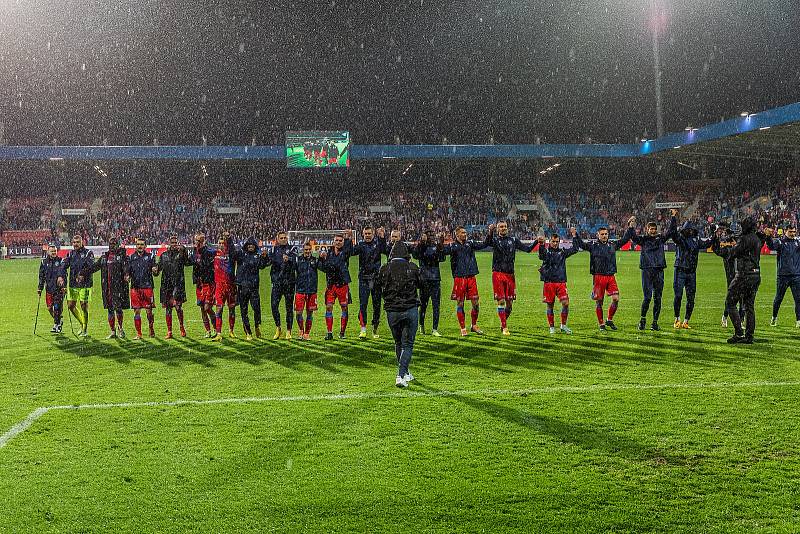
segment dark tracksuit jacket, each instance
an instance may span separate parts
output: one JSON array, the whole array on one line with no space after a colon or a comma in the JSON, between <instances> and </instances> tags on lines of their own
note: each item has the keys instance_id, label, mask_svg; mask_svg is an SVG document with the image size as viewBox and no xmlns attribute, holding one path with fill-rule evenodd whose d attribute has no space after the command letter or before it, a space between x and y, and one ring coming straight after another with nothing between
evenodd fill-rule
<instances>
[{"instance_id":1,"label":"dark tracksuit jacket","mask_svg":"<svg viewBox=\"0 0 800 534\"><path fill-rule=\"evenodd\" d=\"M381 268L378 277L378 283L381 287L384 298L384 307L395 344L395 351L398 368L398 376L404 376L408 371L408 367L411 360L416 332L418 325L418 308L420 304L417 293L421 283L419 266L405 259L396 258L391 260Z\"/></svg>"},{"instance_id":2,"label":"dark tracksuit jacket","mask_svg":"<svg viewBox=\"0 0 800 534\"><path fill-rule=\"evenodd\" d=\"M543 262L539 270L540 274L540 281L547 283L567 283L566 259L580 251L580 248L574 245L568 249L563 248L553 249L548 246L540 245L538 255Z\"/></svg>"},{"instance_id":3,"label":"dark tracksuit jacket","mask_svg":"<svg viewBox=\"0 0 800 534\"><path fill-rule=\"evenodd\" d=\"M328 286L340 286L349 285L351 278L349 271L349 259L353 254L353 242L349 239L345 239L343 246L340 252L336 255L334 247L329 248L326 259L320 260L325 273Z\"/></svg>"},{"instance_id":4,"label":"dark tracksuit jacket","mask_svg":"<svg viewBox=\"0 0 800 534\"><path fill-rule=\"evenodd\" d=\"M150 251L146 251L140 255L138 252L134 252L128 259L130 278L130 285L132 289L150 289L154 288L154 282L152 268L157 265L155 257Z\"/></svg>"},{"instance_id":5,"label":"dark tracksuit jacket","mask_svg":"<svg viewBox=\"0 0 800 534\"><path fill-rule=\"evenodd\" d=\"M497 272L514 275L515 255L517 250L527 253L532 251L536 244L526 245L517 238L509 236L502 237L494 232L489 232L484 242L484 247L492 247L493 251L492 266L492 272Z\"/></svg>"},{"instance_id":6,"label":"dark tracksuit jacket","mask_svg":"<svg viewBox=\"0 0 800 534\"><path fill-rule=\"evenodd\" d=\"M359 284L359 321L363 326L367 321L367 309L370 296L372 297L373 307L372 326L378 326L380 319L381 297L381 290L379 285L374 282L381 267L381 255L385 253L388 257L389 251L385 239L375 236L371 242L363 241L353 247L353 255L358 256L359 264L358 278Z\"/></svg>"},{"instance_id":7,"label":"dark tracksuit jacket","mask_svg":"<svg viewBox=\"0 0 800 534\"><path fill-rule=\"evenodd\" d=\"M95 262L95 258L93 252L84 247L79 250L71 250L64 260L64 269L69 271L68 287L73 288L89 288L93 287L93 280L91 276L85 276L81 282L76 281L78 277L83 272L92 267Z\"/></svg>"},{"instance_id":8,"label":"dark tracksuit jacket","mask_svg":"<svg viewBox=\"0 0 800 534\"><path fill-rule=\"evenodd\" d=\"M795 309L796 320L800 321L800 238L791 239L785 238L770 238L766 240L767 246L772 250L777 251L777 279L776 294L773 303L773 316L776 318L787 289L791 288Z\"/></svg>"},{"instance_id":9,"label":"dark tracksuit jacket","mask_svg":"<svg viewBox=\"0 0 800 534\"><path fill-rule=\"evenodd\" d=\"M57 257L52 259L46 256L41 262L38 279L38 291L45 290L46 293L56 297L61 296L63 301L63 295L62 288L58 284L58 277L65 278L64 259Z\"/></svg>"},{"instance_id":10,"label":"dark tracksuit jacket","mask_svg":"<svg viewBox=\"0 0 800 534\"><path fill-rule=\"evenodd\" d=\"M319 258L312 256L307 258L301 254L292 259L296 280L296 285L295 289L296 293L306 295L316 294L318 291L318 270L322 270L322 264Z\"/></svg>"},{"instance_id":11,"label":"dark tracksuit jacket","mask_svg":"<svg viewBox=\"0 0 800 534\"><path fill-rule=\"evenodd\" d=\"M214 285L214 266L215 250L209 246L205 246L201 249L196 249L193 255L193 268L192 277L194 285L209 284Z\"/></svg>"},{"instance_id":12,"label":"dark tracksuit jacket","mask_svg":"<svg viewBox=\"0 0 800 534\"><path fill-rule=\"evenodd\" d=\"M456 241L442 247L442 254L450 256L451 270L453 278L466 278L476 276L479 272L475 255L475 251L486 248L485 243L471 240L467 240L463 243Z\"/></svg>"},{"instance_id":13,"label":"dark tracksuit jacket","mask_svg":"<svg viewBox=\"0 0 800 534\"><path fill-rule=\"evenodd\" d=\"M616 251L620 250L630 239L630 234L634 231L630 228L623 237L615 241L609 240L604 244L598 241L586 242L577 236L573 238L573 245L590 253L590 274L594 275L611 276L615 275L617 271L616 258Z\"/></svg>"},{"instance_id":14,"label":"dark tracksuit jacket","mask_svg":"<svg viewBox=\"0 0 800 534\"><path fill-rule=\"evenodd\" d=\"M101 287L104 310L122 310L130 308L129 285L124 276L129 275L129 263L127 254L125 249L121 247L115 250L104 252L101 256L92 266L85 269L83 273L85 278L90 278L94 272L101 271Z\"/></svg>"},{"instance_id":15,"label":"dark tracksuit jacket","mask_svg":"<svg viewBox=\"0 0 800 534\"><path fill-rule=\"evenodd\" d=\"M177 249L169 248L160 255L158 262L158 272L161 276L160 297L161 304L167 306L172 306L173 303L180 305L186 301L185 276L185 267L193 264L192 260L189 256L185 247L181 247Z\"/></svg>"}]
</instances>

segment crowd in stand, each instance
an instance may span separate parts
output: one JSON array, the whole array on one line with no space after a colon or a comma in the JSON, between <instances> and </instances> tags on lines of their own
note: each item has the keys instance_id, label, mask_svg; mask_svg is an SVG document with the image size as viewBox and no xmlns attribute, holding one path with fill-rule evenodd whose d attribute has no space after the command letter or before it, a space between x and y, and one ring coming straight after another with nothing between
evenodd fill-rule
<instances>
[{"instance_id":1,"label":"crowd in stand","mask_svg":"<svg viewBox=\"0 0 800 534\"><path fill-rule=\"evenodd\" d=\"M769 192L729 191L706 184L693 190L691 185L659 191L595 184L592 189L576 190L554 187L541 192L516 193L498 192L476 184L450 186L440 183L433 187L421 180L404 182L384 191L385 184L358 185L351 183L345 187L324 179L293 188L274 183L243 187L219 187L194 184L191 192L183 190L166 193L150 184L139 183L137 188L123 186L79 192L11 197L0 203L0 231L45 229L50 231L54 242L66 243L72 234L79 233L92 245L106 244L110 236L122 236L126 241L140 236L150 243L164 243L173 232L183 242L191 242L193 234L202 230L213 240L224 228L241 237L253 236L268 240L280 230L312 230L357 229L366 225L400 227L412 238L425 229L448 233L463 225L473 237L483 236L486 227L499 219L509 219L514 233L524 240L551 233L567 234L569 228L576 227L583 238L591 238L600 226L608 227L612 236L619 236L625 229L627 219L634 214L640 222L653 220L662 225L666 224L666 211L654 209L655 202L678 202L695 203L694 218L709 224L725 219L734 221L744 215L754 215L764 224L779 226L797 222L800 209L800 180L789 179ZM61 216L60 208L79 208L87 210L83 215ZM532 207L541 200L548 209L550 217Z\"/></svg>"}]
</instances>

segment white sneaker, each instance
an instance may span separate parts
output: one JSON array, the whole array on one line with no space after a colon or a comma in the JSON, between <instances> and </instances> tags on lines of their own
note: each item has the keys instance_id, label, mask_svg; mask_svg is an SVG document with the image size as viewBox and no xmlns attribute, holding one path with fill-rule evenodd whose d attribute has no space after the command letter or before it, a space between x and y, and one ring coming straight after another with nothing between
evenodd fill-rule
<instances>
[{"instance_id":1,"label":"white sneaker","mask_svg":"<svg viewBox=\"0 0 800 534\"><path fill-rule=\"evenodd\" d=\"M555 331L555 327L551 326L550 328L549 326L549 333L551 334L555 334L556 330Z\"/></svg>"},{"instance_id":2,"label":"white sneaker","mask_svg":"<svg viewBox=\"0 0 800 534\"><path fill-rule=\"evenodd\" d=\"M796 328L800 328L800 320L799 320L797 321L796 322Z\"/></svg>"},{"instance_id":3,"label":"white sneaker","mask_svg":"<svg viewBox=\"0 0 800 534\"><path fill-rule=\"evenodd\" d=\"M396 381L395 385L400 388L403 388L408 387L408 383L404 380L404 378L400 376L396 376Z\"/></svg>"},{"instance_id":4,"label":"white sneaker","mask_svg":"<svg viewBox=\"0 0 800 534\"><path fill-rule=\"evenodd\" d=\"M126 336L125 331L121 328L119 328L118 333L118 337L122 339L126 338Z\"/></svg>"},{"instance_id":5,"label":"white sneaker","mask_svg":"<svg viewBox=\"0 0 800 534\"><path fill-rule=\"evenodd\" d=\"M112 332L106 336L106 339L112 339L117 338L117 336L116 332ZM83 332L82 335L84 335Z\"/></svg>"},{"instance_id":6,"label":"white sneaker","mask_svg":"<svg viewBox=\"0 0 800 534\"><path fill-rule=\"evenodd\" d=\"M412 381L416 378L409 372L403 376L403 380L408 383Z\"/></svg>"},{"instance_id":7,"label":"white sneaker","mask_svg":"<svg viewBox=\"0 0 800 534\"><path fill-rule=\"evenodd\" d=\"M78 337L88 337L88 331L84 329L85 330L80 331L78 335L80 336Z\"/></svg>"},{"instance_id":8,"label":"white sneaker","mask_svg":"<svg viewBox=\"0 0 800 534\"><path fill-rule=\"evenodd\" d=\"M51 329L50 332L51 333L56 333L58 325L56 324L54 324Z\"/></svg>"},{"instance_id":9,"label":"white sneaker","mask_svg":"<svg viewBox=\"0 0 800 534\"><path fill-rule=\"evenodd\" d=\"M435 337L442 337L438 330L432 330L431 335ZM798 321L798 327L800 327L800 321Z\"/></svg>"},{"instance_id":10,"label":"white sneaker","mask_svg":"<svg viewBox=\"0 0 800 534\"><path fill-rule=\"evenodd\" d=\"M770 326L772 327L776 327L777 325L777 319L776 317L772 317L770 322Z\"/></svg>"},{"instance_id":11,"label":"white sneaker","mask_svg":"<svg viewBox=\"0 0 800 534\"><path fill-rule=\"evenodd\" d=\"M572 334L572 330L565 325L561 325L560 329L562 333L567 334Z\"/></svg>"},{"instance_id":12,"label":"white sneaker","mask_svg":"<svg viewBox=\"0 0 800 534\"><path fill-rule=\"evenodd\" d=\"M728 321L727 317L723 316L721 321L721 325L723 328L727 328L728 326Z\"/></svg>"}]
</instances>

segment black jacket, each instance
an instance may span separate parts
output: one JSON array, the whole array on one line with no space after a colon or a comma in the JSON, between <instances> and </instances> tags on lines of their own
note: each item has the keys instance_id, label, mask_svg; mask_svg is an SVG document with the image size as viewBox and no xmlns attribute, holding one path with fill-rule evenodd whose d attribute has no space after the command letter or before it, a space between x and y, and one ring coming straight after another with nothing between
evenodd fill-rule
<instances>
[{"instance_id":1,"label":"black jacket","mask_svg":"<svg viewBox=\"0 0 800 534\"><path fill-rule=\"evenodd\" d=\"M760 272L760 258L763 241L753 232L749 232L741 235L731 252L731 256L734 260L736 273L738 275L758 275Z\"/></svg>"},{"instance_id":2,"label":"black jacket","mask_svg":"<svg viewBox=\"0 0 800 534\"><path fill-rule=\"evenodd\" d=\"M384 303L384 308L387 312L400 311L405 311L419 306L418 290L421 286L420 270L416 264L401 258L394 258L380 268L377 281L382 291L382 296Z\"/></svg>"}]
</instances>

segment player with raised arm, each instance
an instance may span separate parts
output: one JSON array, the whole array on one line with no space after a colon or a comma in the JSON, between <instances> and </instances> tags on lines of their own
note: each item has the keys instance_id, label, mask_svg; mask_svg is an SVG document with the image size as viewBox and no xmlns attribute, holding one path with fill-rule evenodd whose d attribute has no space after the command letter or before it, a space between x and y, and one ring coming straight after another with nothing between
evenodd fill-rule
<instances>
[{"instance_id":1,"label":"player with raised arm","mask_svg":"<svg viewBox=\"0 0 800 534\"><path fill-rule=\"evenodd\" d=\"M56 334L61 333L63 324L63 317L62 317L65 286L65 277L64 260L58 257L56 245L49 245L47 251L47 255L41 262L39 271L37 292L40 296L44 288L46 295L46 305L48 310L54 321L53 326L49 332Z\"/></svg>"},{"instance_id":2,"label":"player with raised arm","mask_svg":"<svg viewBox=\"0 0 800 534\"><path fill-rule=\"evenodd\" d=\"M540 277L543 283L543 301L547 307L547 318L550 334L555 334L554 304L557 298L561 304L560 321L560 332L567 334L573 334L567 325L569 310L569 297L567 289L566 259L580 251L574 244L568 249L561 248L561 239L557 233L552 233L548 244L543 236L538 238L539 247L538 255L542 262L540 269ZM575 228L570 228L570 235L574 239L577 233Z\"/></svg>"},{"instance_id":3,"label":"player with raised arm","mask_svg":"<svg viewBox=\"0 0 800 534\"><path fill-rule=\"evenodd\" d=\"M496 224L491 224L483 246L493 248L492 267L492 281L494 297L497 303L497 311L501 326L502 335L511 335L506 322L511 315L513 302L516 298L516 284L514 272L516 250L529 253L535 248L536 242L526 245L517 238L509 235L508 222L500 221Z\"/></svg>"},{"instance_id":4,"label":"player with raised arm","mask_svg":"<svg viewBox=\"0 0 800 534\"><path fill-rule=\"evenodd\" d=\"M479 296L477 287L476 276L479 272L474 251L486 248L485 242L480 242L467 239L467 232L462 226L455 229L455 241L442 247L442 254L450 256L451 270L454 281L451 297L457 304L457 317L462 337L468 335L465 325L465 316L464 305L466 300L471 301L471 332L482 335L483 331L477 325L479 313Z\"/></svg>"},{"instance_id":5,"label":"player with raised arm","mask_svg":"<svg viewBox=\"0 0 800 534\"><path fill-rule=\"evenodd\" d=\"M93 252L85 248L82 236L76 234L72 239L73 248L66 257L64 261L64 269L69 271L67 297L67 305L69 310L78 321L80 326L79 337L86 337L88 333L88 313L93 283L92 277L84 277L80 275L84 270L93 266L95 259Z\"/></svg>"},{"instance_id":6,"label":"player with raised arm","mask_svg":"<svg viewBox=\"0 0 800 534\"><path fill-rule=\"evenodd\" d=\"M215 250L207 245L205 234L200 233L195 235L195 248L192 260L193 264L192 278L196 288L196 302L201 312L202 321L205 329L205 338L213 338L212 329L215 323L215 315L213 309L215 291L214 280L214 266Z\"/></svg>"},{"instance_id":7,"label":"player with raised arm","mask_svg":"<svg viewBox=\"0 0 800 534\"><path fill-rule=\"evenodd\" d=\"M629 234L635 224L635 218L631 217L628 221L628 230L623 238L610 242L608 229L604 227L599 228L597 234L597 241L585 243L577 234L573 238L573 244L579 248L590 252L590 273L593 277L593 289L591 297L596 303L596 313L599 324L600 331L605 332L607 328L613 330L618 330L613 321L613 317L618 309L619 299L619 291L615 276L617 271L616 260L616 251L620 250L628 241ZM607 318L604 322L604 313L603 308L604 298L607 293L612 301L609 307Z\"/></svg>"},{"instance_id":8,"label":"player with raised arm","mask_svg":"<svg viewBox=\"0 0 800 534\"><path fill-rule=\"evenodd\" d=\"M413 249L413 257L419 261L421 286L419 293L420 302L419 317L419 326L421 334L426 332L424 326L429 300L432 307L432 326L431 335L438 337L442 336L438 331L440 315L441 291L441 276L439 264L446 260L443 252L444 238L437 240L434 232L430 230L421 235L418 243Z\"/></svg>"},{"instance_id":9,"label":"player with raised arm","mask_svg":"<svg viewBox=\"0 0 800 534\"><path fill-rule=\"evenodd\" d=\"M111 332L106 339L126 338L123 326L124 310L130 309L129 290L129 284L130 276L128 258L125 248L121 246L118 238L113 237L109 239L108 249L95 263L85 268L78 277L91 278L94 272L100 271L103 306L107 311L108 317L108 322Z\"/></svg>"},{"instance_id":10,"label":"player with raised arm","mask_svg":"<svg viewBox=\"0 0 800 534\"><path fill-rule=\"evenodd\" d=\"M735 276L735 263L731 253L735 240L729 225L720 224L715 230L716 239L712 247L712 252L723 259L723 264L726 276L726 288L729 287ZM730 314L726 299L721 322L722 328L727 328ZM740 300L737 305L740 316L742 313L742 304Z\"/></svg>"},{"instance_id":11,"label":"player with raised arm","mask_svg":"<svg viewBox=\"0 0 800 534\"><path fill-rule=\"evenodd\" d=\"M695 303L698 258L699 252L713 246L715 238L699 239L697 229L687 220L678 231L677 215L679 210L672 209L668 237L672 239L676 246L676 253L674 265L674 279L673 283L674 295L673 307L674 311L674 328L690 329L689 322L692 316ZM681 321L681 303L684 290L686 294L686 308L683 321Z\"/></svg>"},{"instance_id":12,"label":"player with raised arm","mask_svg":"<svg viewBox=\"0 0 800 534\"><path fill-rule=\"evenodd\" d=\"M348 230L345 234L337 234L334 238L331 250L321 253L320 257L322 268L326 275L327 286L325 294L325 301L326 311L325 315L327 331L325 340L333 340L333 304L338 301L341 309L339 338L344 340L348 317L348 306L352 301L349 286L351 279L349 271L349 258L353 255L352 230Z\"/></svg>"},{"instance_id":13,"label":"player with raised arm","mask_svg":"<svg viewBox=\"0 0 800 534\"><path fill-rule=\"evenodd\" d=\"M283 260L284 256L293 257L295 253L292 246L288 244L288 234L284 231L280 231L276 236L276 241L268 256L270 264L271 294L271 310L276 329L273 340L278 340L282 337L280 306L281 300L284 301L286 328L285 339L292 340L292 332L293 316L292 312L295 292L295 274L291 263Z\"/></svg>"},{"instance_id":14,"label":"player with raised arm","mask_svg":"<svg viewBox=\"0 0 800 534\"><path fill-rule=\"evenodd\" d=\"M238 303L240 307L242 323L247 342L252 340L253 334L249 317L249 307L252 306L253 312L253 324L255 328L256 338L261 338L260 326L261 322L260 291L260 270L264 269L271 263L266 250L260 253L258 243L255 238L251 237L247 240L242 248L232 250L232 256L235 263L236 274L235 279Z\"/></svg>"},{"instance_id":15,"label":"player with raised arm","mask_svg":"<svg viewBox=\"0 0 800 534\"><path fill-rule=\"evenodd\" d=\"M214 299L216 307L215 314L215 326L216 334L211 341L222 342L222 320L223 310L227 306L228 310L229 338L236 338L234 330L235 322L235 308L237 304L235 278L235 264L231 257L231 252L235 248L230 234L226 230L219 239L217 247L215 251L213 263L214 277Z\"/></svg>"},{"instance_id":16,"label":"player with raised arm","mask_svg":"<svg viewBox=\"0 0 800 534\"><path fill-rule=\"evenodd\" d=\"M778 313L787 289L791 289L794 304L796 327L800 329L800 240L797 236L797 228L795 224L787 228L784 237L780 238L774 237L774 229L766 229L766 243L769 248L777 252L777 277L776 294L773 302L771 326L777 326Z\"/></svg>"},{"instance_id":17,"label":"player with raised arm","mask_svg":"<svg viewBox=\"0 0 800 534\"><path fill-rule=\"evenodd\" d=\"M641 247L639 267L641 271L641 280L643 295L640 318L638 325L638 330L645 330L647 315L651 300L653 304L653 312L651 330L656 331L660 330L658 322L660 316L664 283L664 271L666 267L666 260L664 246L670 235L659 234L656 222L649 221L645 226L646 231L645 235L638 235L633 227L628 228L627 236L634 244ZM636 220L632 218L634 225Z\"/></svg>"},{"instance_id":18,"label":"player with raised arm","mask_svg":"<svg viewBox=\"0 0 800 534\"><path fill-rule=\"evenodd\" d=\"M136 332L135 340L142 339L141 309L145 308L148 321L150 338L155 337L153 308L154 304L154 283L153 276L157 271L156 260L154 255L146 249L145 241L138 237L135 242L136 249L129 259L130 285L130 297L131 305L134 311L134 321Z\"/></svg>"},{"instance_id":19,"label":"player with raised arm","mask_svg":"<svg viewBox=\"0 0 800 534\"><path fill-rule=\"evenodd\" d=\"M384 228L378 228L376 232L370 225L362 229L363 240L353 247L353 255L358 257L359 268L358 273L359 303L359 317L360 331L359 338L363 339L367 337L366 327L367 323L367 310L370 297L373 305L372 320L373 338L378 338L378 328L380 319L381 301L381 293L380 286L375 284L376 277L381 267L381 254L389 254L385 238Z\"/></svg>"},{"instance_id":20,"label":"player with raised arm","mask_svg":"<svg viewBox=\"0 0 800 534\"><path fill-rule=\"evenodd\" d=\"M172 329L173 323L172 311L175 310L178 318L181 337L186 337L186 333L182 306L187 300L185 281L185 267L194 264L189 256L186 248L178 243L178 235L170 235L168 247L159 257L156 274L161 276L160 297L160 302L165 311L165 318L167 329L166 339L173 339Z\"/></svg>"},{"instance_id":21,"label":"player with raised arm","mask_svg":"<svg viewBox=\"0 0 800 534\"><path fill-rule=\"evenodd\" d=\"M320 260L312 255L312 246L310 242L306 242L303 246L302 255L292 257L285 255L284 260L291 263L295 273L296 281L294 303L296 317L300 338L304 340L309 340L313 321L313 312L317 310L318 270L322 270L322 265ZM304 311L306 315L302 316Z\"/></svg>"}]
</instances>

